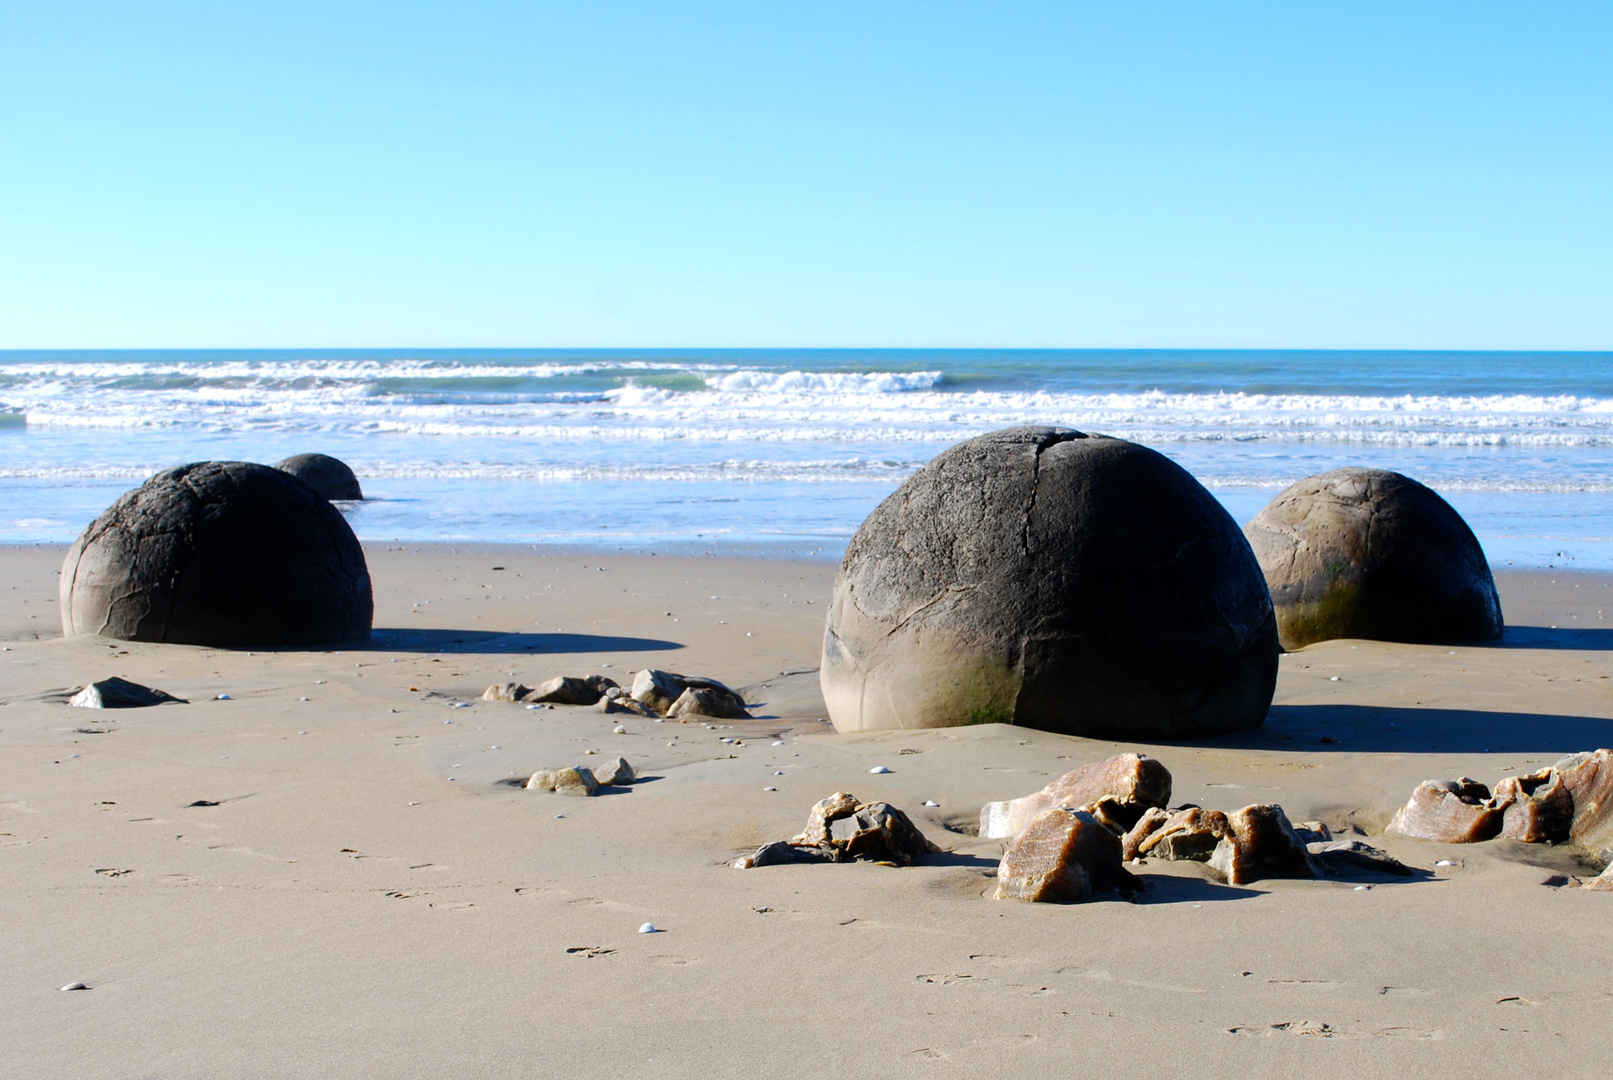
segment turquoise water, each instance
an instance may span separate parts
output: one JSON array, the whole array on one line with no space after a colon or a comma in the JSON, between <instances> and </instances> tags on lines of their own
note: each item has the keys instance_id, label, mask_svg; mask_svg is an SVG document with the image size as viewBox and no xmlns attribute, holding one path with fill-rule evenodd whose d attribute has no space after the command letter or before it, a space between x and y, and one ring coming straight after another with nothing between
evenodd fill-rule
<instances>
[{"instance_id":1,"label":"turquoise water","mask_svg":"<svg viewBox=\"0 0 1613 1080\"><path fill-rule=\"evenodd\" d=\"M924 461L957 440L1012 423L1055 423L1129 438L1161 450L1198 476L1243 522L1295 478L1349 463L1396 469L1430 484L1469 518L1494 563L1613 568L1613 354L1050 350L280 350L0 353L0 542L67 541L116 496L162 467L207 457L273 461L313 449L352 463L373 500L346 510L363 539L555 542L646 548L758 543L833 556L872 507Z\"/></svg>"}]
</instances>

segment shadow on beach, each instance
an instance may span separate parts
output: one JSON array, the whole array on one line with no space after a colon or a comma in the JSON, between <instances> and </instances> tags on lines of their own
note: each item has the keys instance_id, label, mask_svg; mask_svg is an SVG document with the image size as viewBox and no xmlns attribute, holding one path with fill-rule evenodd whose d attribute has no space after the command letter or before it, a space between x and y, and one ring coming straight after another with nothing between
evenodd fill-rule
<instances>
[{"instance_id":1,"label":"shadow on beach","mask_svg":"<svg viewBox=\"0 0 1613 1080\"><path fill-rule=\"evenodd\" d=\"M473 631L454 629L418 628L383 628L377 627L368 641L350 644L350 649L386 652L429 652L479 654L503 652L533 652L549 654L575 654L674 650L683 648L683 643L660 639L590 634Z\"/></svg>"},{"instance_id":2,"label":"shadow on beach","mask_svg":"<svg viewBox=\"0 0 1613 1080\"><path fill-rule=\"evenodd\" d=\"M1263 728L1195 742L1194 746L1315 752L1485 753L1533 753L1556 756L1613 745L1613 718L1462 709L1335 704L1276 705L1271 708Z\"/></svg>"},{"instance_id":3,"label":"shadow on beach","mask_svg":"<svg viewBox=\"0 0 1613 1080\"><path fill-rule=\"evenodd\" d=\"M1548 627L1525 625L1506 625L1502 639L1488 644L1495 648L1544 649L1591 651L1613 651L1613 629Z\"/></svg>"}]
</instances>

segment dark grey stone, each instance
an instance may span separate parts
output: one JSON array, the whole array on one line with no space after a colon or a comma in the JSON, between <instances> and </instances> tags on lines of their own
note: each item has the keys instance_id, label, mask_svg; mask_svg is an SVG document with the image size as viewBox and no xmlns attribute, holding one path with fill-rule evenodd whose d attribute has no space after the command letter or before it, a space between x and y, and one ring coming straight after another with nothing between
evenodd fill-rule
<instances>
[{"instance_id":1,"label":"dark grey stone","mask_svg":"<svg viewBox=\"0 0 1613 1080\"><path fill-rule=\"evenodd\" d=\"M1075 735L1121 739L1197 737L1253 728L1262 724L1274 690L1279 649L1271 605L1259 566L1235 523L1209 492L1165 456L1131 442L1064 429L1027 427L999 431L958 444L930 462L874 511L855 534L837 575L824 643L821 684L830 715L840 731L1006 722Z\"/></svg>"},{"instance_id":2,"label":"dark grey stone","mask_svg":"<svg viewBox=\"0 0 1613 1080\"><path fill-rule=\"evenodd\" d=\"M307 484L327 500L360 500L364 498L359 482L351 468L339 459L323 454L311 453L292 456L282 461L275 467Z\"/></svg>"},{"instance_id":3,"label":"dark grey stone","mask_svg":"<svg viewBox=\"0 0 1613 1080\"><path fill-rule=\"evenodd\" d=\"M340 512L306 485L268 466L237 462L206 462L164 471L125 495L91 524L72 546L63 564L60 595L64 634L94 634L127 640L225 646L306 646L369 638L373 606L371 584L362 548Z\"/></svg>"},{"instance_id":4,"label":"dark grey stone","mask_svg":"<svg viewBox=\"0 0 1613 1080\"><path fill-rule=\"evenodd\" d=\"M1290 649L1327 639L1358 638L1418 643L1490 641L1502 635L1504 624L1496 586L1479 543L1466 523L1438 494L1409 477L1390 471L1350 467L1307 477L1283 491L1244 529L1269 585L1283 646Z\"/></svg>"}]
</instances>

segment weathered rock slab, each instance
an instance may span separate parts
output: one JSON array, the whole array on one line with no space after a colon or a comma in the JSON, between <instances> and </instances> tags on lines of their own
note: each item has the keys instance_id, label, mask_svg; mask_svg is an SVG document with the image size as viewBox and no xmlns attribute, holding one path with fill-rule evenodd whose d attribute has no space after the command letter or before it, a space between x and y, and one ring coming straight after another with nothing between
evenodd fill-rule
<instances>
[{"instance_id":1,"label":"weathered rock slab","mask_svg":"<svg viewBox=\"0 0 1613 1080\"><path fill-rule=\"evenodd\" d=\"M1124 823L1129 830L1149 807L1164 807L1170 799L1172 782L1170 773L1158 760L1134 753L1126 753L1079 767L1051 782L1040 791L1011 801L988 803L981 809L980 837L1015 839L1047 809L1082 807L1108 797L1116 801L1119 812L1130 818Z\"/></svg>"},{"instance_id":2,"label":"weathered rock slab","mask_svg":"<svg viewBox=\"0 0 1613 1080\"><path fill-rule=\"evenodd\" d=\"M1117 891L1129 895L1141 890L1142 882L1123 867L1121 840L1095 817L1084 810L1056 808L1043 811L1033 819L1008 849L999 864L996 898L1034 902L1079 903L1104 892Z\"/></svg>"},{"instance_id":3,"label":"weathered rock slab","mask_svg":"<svg viewBox=\"0 0 1613 1080\"><path fill-rule=\"evenodd\" d=\"M1470 778L1464 777L1457 780L1430 780L1420 783L1405 806L1396 813L1387 828L1387 832L1412 838L1452 843L1482 842L1498 835L1502 828L1504 811L1496 805L1487 786Z\"/></svg>"},{"instance_id":4,"label":"weathered rock slab","mask_svg":"<svg viewBox=\"0 0 1613 1080\"><path fill-rule=\"evenodd\" d=\"M1321 867L1300 840L1280 806L1275 804L1255 804L1227 814L1228 835L1221 840L1208 861L1208 868L1228 884L1237 885L1270 878L1315 878L1321 876Z\"/></svg>"},{"instance_id":5,"label":"weathered rock slab","mask_svg":"<svg viewBox=\"0 0 1613 1080\"><path fill-rule=\"evenodd\" d=\"M169 703L189 703L184 699L179 698L166 692L117 677L91 683L74 693L68 700L69 706L107 709L151 707Z\"/></svg>"},{"instance_id":6,"label":"weathered rock slab","mask_svg":"<svg viewBox=\"0 0 1613 1080\"><path fill-rule=\"evenodd\" d=\"M811 807L805 830L791 840L763 845L756 853L732 864L741 869L787 862L831 861L836 862L862 860L897 866L908 866L925 855L939 851L902 811L884 802L862 803L849 793L837 792Z\"/></svg>"},{"instance_id":7,"label":"weathered rock slab","mask_svg":"<svg viewBox=\"0 0 1613 1080\"><path fill-rule=\"evenodd\" d=\"M539 790L574 796L592 796L597 794L600 785L590 767L578 765L551 771L540 771L533 774L524 786L528 790Z\"/></svg>"}]
</instances>

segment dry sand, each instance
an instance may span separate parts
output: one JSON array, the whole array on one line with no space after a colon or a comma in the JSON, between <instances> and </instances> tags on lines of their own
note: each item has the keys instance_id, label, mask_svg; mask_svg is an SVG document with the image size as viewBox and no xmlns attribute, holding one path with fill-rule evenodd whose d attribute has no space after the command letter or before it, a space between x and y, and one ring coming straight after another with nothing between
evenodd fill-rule
<instances>
[{"instance_id":1,"label":"dry sand","mask_svg":"<svg viewBox=\"0 0 1613 1080\"><path fill-rule=\"evenodd\" d=\"M1508 639L1496 648L1329 642L1285 657L1272 716L1262 731L1205 743L1149 746L1067 738L1003 726L839 737L827 728L810 674L773 683L756 720L718 729L614 715L473 701L489 683L659 666L745 685L815 667L832 564L443 546L370 549L378 633L364 649L244 652L59 637L55 598L60 547L0 550L0 885L4 899L0 1075L19 1078L653 1076L745 1077L1212 1076L1606 1076L1613 1058L1613 895L1573 887L1597 869L1566 850L1498 842L1458 848L1385 838L1372 840L1426 874L1360 891L1356 880L1215 885L1197 864L1146 864L1144 901L1043 907L987 899L1001 845L969 834L983 801L1022 796L1073 766L1136 745L1175 773L1175 798L1227 809L1261 801L1375 835L1419 779L1467 774L1489 782L1613 740L1613 593L1605 576L1505 575ZM799 830L811 803L837 789L904 807L950 854L907 870L868 865L729 868L735 855ZM606 761L622 754L651 778L623 792L580 800L508 786L538 768ZM50 692L113 674L163 688L193 703L119 712L66 708Z\"/></svg>"}]
</instances>

